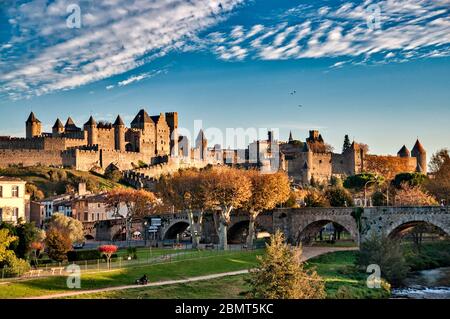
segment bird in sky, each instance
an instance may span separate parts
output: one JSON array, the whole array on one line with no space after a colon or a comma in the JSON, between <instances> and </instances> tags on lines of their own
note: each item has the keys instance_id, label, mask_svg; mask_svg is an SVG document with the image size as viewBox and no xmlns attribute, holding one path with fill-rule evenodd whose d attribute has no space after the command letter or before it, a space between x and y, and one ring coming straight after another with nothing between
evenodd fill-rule
<instances>
[{"instance_id":1,"label":"bird in sky","mask_svg":"<svg viewBox=\"0 0 450 319\"><path fill-rule=\"evenodd\" d=\"M290 95L292 95L296 94L296 90L292 90L294 91L290 92Z\"/></svg>"}]
</instances>

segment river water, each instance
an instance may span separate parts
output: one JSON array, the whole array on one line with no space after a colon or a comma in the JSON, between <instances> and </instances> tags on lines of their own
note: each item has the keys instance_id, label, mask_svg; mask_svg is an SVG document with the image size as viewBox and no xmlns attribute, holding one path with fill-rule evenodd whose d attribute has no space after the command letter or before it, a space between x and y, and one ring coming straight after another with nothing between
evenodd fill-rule
<instances>
[{"instance_id":1,"label":"river water","mask_svg":"<svg viewBox=\"0 0 450 319\"><path fill-rule=\"evenodd\" d=\"M392 290L392 298L424 299L450 299L450 267L443 267L430 270L425 270L413 273L404 281L404 287L395 289Z\"/></svg>"}]
</instances>

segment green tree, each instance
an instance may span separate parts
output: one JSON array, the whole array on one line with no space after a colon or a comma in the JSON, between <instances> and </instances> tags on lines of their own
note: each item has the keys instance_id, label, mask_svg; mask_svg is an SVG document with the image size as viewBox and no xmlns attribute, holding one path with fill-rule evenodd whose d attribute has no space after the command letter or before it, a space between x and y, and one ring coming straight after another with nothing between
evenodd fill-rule
<instances>
[{"instance_id":1,"label":"green tree","mask_svg":"<svg viewBox=\"0 0 450 319\"><path fill-rule=\"evenodd\" d=\"M344 138L344 140L342 152L344 152L351 147L351 143L348 135L346 134Z\"/></svg>"},{"instance_id":2,"label":"green tree","mask_svg":"<svg viewBox=\"0 0 450 319\"><path fill-rule=\"evenodd\" d=\"M45 242L48 256L52 259L56 261L61 262L67 260L67 254L72 248L72 243L71 239L58 228L50 228L47 232L47 234Z\"/></svg>"},{"instance_id":3,"label":"green tree","mask_svg":"<svg viewBox=\"0 0 450 319\"><path fill-rule=\"evenodd\" d=\"M352 175L347 177L344 182L344 187L350 189L356 189L360 190L364 188L365 185L369 186L382 183L383 179L380 177L372 173L362 173L360 174Z\"/></svg>"},{"instance_id":4,"label":"green tree","mask_svg":"<svg viewBox=\"0 0 450 319\"><path fill-rule=\"evenodd\" d=\"M380 268L382 277L392 284L397 284L401 283L408 273L409 269L405 260L401 246L400 241L384 236L372 236L364 241L360 246L360 251L357 258L356 263L365 271L367 267L372 264L377 264Z\"/></svg>"},{"instance_id":5,"label":"green tree","mask_svg":"<svg viewBox=\"0 0 450 319\"><path fill-rule=\"evenodd\" d=\"M248 281L250 289L247 293L248 298L271 299L320 299L325 297L325 284L314 269L305 269L304 265L301 261L301 249L299 248L292 250L284 243L284 238L281 232L277 231L271 238L270 245L266 245L266 251L263 257L258 256L258 265L255 269L250 271L250 277Z\"/></svg>"},{"instance_id":6,"label":"green tree","mask_svg":"<svg viewBox=\"0 0 450 319\"><path fill-rule=\"evenodd\" d=\"M31 249L31 244L38 239L40 233L39 229L35 227L34 222L29 223L18 223L16 227L16 234L18 238L18 244L15 250L17 257L29 260L32 247Z\"/></svg>"},{"instance_id":7,"label":"green tree","mask_svg":"<svg viewBox=\"0 0 450 319\"><path fill-rule=\"evenodd\" d=\"M425 174L415 172L413 173L401 173L396 175L392 181L392 185L396 187L397 188L401 188L402 183L406 183L410 186L420 186L425 182L427 178Z\"/></svg>"},{"instance_id":8,"label":"green tree","mask_svg":"<svg viewBox=\"0 0 450 319\"><path fill-rule=\"evenodd\" d=\"M346 207L353 206L353 199L349 191L342 187L329 187L325 192L325 197L327 198L329 202L332 207Z\"/></svg>"},{"instance_id":9,"label":"green tree","mask_svg":"<svg viewBox=\"0 0 450 319\"><path fill-rule=\"evenodd\" d=\"M10 233L8 229L4 228L0 230L0 268L5 268L6 270L5 275L10 276L14 276L19 275L29 270L30 266L25 260L19 258L15 255L14 251L10 249L10 245L14 242L18 240L18 238Z\"/></svg>"}]
</instances>

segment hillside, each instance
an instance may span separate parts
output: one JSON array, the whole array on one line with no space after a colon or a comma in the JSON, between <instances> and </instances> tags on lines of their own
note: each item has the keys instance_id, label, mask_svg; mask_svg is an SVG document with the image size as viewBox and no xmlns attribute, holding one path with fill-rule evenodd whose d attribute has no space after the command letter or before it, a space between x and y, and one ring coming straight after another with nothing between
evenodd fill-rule
<instances>
[{"instance_id":1,"label":"hillside","mask_svg":"<svg viewBox=\"0 0 450 319\"><path fill-rule=\"evenodd\" d=\"M86 183L87 189L90 191L95 192L112 189L118 187L123 187L124 185L113 181L106 178L101 175L89 172L78 171L70 169L57 168L41 166L27 167L21 167L16 166L0 169L0 176L18 177L27 182L27 192L31 194L33 200L41 198L72 191L77 190L78 184L82 182Z\"/></svg>"}]
</instances>

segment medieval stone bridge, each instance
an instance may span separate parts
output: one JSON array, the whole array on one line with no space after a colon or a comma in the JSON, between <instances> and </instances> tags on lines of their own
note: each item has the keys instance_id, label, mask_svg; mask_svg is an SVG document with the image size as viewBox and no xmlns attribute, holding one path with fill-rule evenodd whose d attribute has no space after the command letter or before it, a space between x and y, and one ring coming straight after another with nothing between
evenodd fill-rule
<instances>
[{"instance_id":1,"label":"medieval stone bridge","mask_svg":"<svg viewBox=\"0 0 450 319\"><path fill-rule=\"evenodd\" d=\"M450 236L450 206L445 207L380 207L358 208L315 208L279 209L261 214L256 221L256 230L272 233L278 229L282 231L290 243L297 244L301 242L306 242L317 234L323 226L331 222L344 228L357 244L374 235L400 236L415 226L422 224L435 226L444 233ZM165 218L160 233L160 239L174 238L176 234L185 231L189 225L186 215L176 214ZM241 242L245 236L248 226L248 218L245 213L239 212L231 217L231 223L228 228L228 236L230 241ZM212 215L205 215L203 223L202 238L204 242L217 242L216 226L217 222Z\"/></svg>"}]
</instances>

